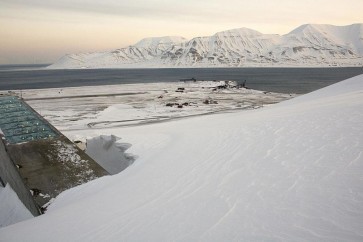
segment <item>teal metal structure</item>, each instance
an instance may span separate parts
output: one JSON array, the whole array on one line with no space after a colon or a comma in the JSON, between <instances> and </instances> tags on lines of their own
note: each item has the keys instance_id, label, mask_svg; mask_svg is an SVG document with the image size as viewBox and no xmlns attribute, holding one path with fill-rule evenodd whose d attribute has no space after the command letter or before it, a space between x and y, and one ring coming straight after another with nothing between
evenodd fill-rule
<instances>
[{"instance_id":1,"label":"teal metal structure","mask_svg":"<svg viewBox=\"0 0 363 242\"><path fill-rule=\"evenodd\" d=\"M37 113L29 107L22 101L18 98L14 96L5 96L0 98L0 127L5 137L6 141L12 144L20 143L35 140L53 138L59 135L43 120L39 117Z\"/></svg>"}]
</instances>

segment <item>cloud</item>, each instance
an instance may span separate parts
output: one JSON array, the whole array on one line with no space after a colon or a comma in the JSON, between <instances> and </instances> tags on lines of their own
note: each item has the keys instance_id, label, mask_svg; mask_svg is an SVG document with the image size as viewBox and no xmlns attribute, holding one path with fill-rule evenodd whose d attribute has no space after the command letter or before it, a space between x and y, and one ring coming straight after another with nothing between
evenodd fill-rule
<instances>
[{"instance_id":1,"label":"cloud","mask_svg":"<svg viewBox=\"0 0 363 242\"><path fill-rule=\"evenodd\" d=\"M355 22L362 17L359 9L363 8L363 1L359 0L348 0L344 3L339 0L309 0L303 1L281 0L277 1L271 0L191 0L135 0L131 1L119 0L43 0L0 0L0 16L10 17L7 13L16 14L16 18L51 21L75 22L86 21L82 16L87 16L95 19L99 19L105 17L121 19L125 21L132 19L136 19L140 21L166 21L170 23L175 23L175 26L188 24L192 25L199 24L209 25L212 29L214 25L221 25L238 27L263 28L258 30L265 33L273 33L277 31L282 34L281 30L286 28L286 26L295 26L306 23L317 23L346 24ZM23 15L20 13L30 10L28 9L41 10L56 13L62 13L61 19L57 18L56 14L45 14ZM3 6L13 10L4 14ZM270 29L262 26L284 26ZM63 14L68 16L63 18ZM339 7L340 11L336 11Z\"/></svg>"},{"instance_id":2,"label":"cloud","mask_svg":"<svg viewBox=\"0 0 363 242\"><path fill-rule=\"evenodd\" d=\"M157 0L152 0L144 1L146 0L123 1L105 0L101 1L89 0L80 0L76 1L66 0L57 0L59 1L49 0L45 1L41 0L2 0L2 4L6 4L11 7L18 7L49 9L53 10L77 12L102 14L133 17L158 18L188 16L192 16L197 14L201 15L201 9L195 9L196 4L188 3L185 2L182 4L177 1L171 1L167 5L165 1Z\"/></svg>"},{"instance_id":3,"label":"cloud","mask_svg":"<svg viewBox=\"0 0 363 242\"><path fill-rule=\"evenodd\" d=\"M320 23L330 23L338 18L341 19L347 17L347 13L351 16L361 16L360 10L363 5L363 1L359 0L346 0L344 3L339 0L308 0L304 1L282 0L277 1L271 0L247 0L243 1L237 0L137 0L130 1L118 0L34 0L1 0L0 4L11 8L27 8L40 9L97 15L107 15L143 19L164 20L176 22L190 22L194 21L212 23L276 23L285 24L292 21L303 23L311 22Z\"/></svg>"},{"instance_id":4,"label":"cloud","mask_svg":"<svg viewBox=\"0 0 363 242\"><path fill-rule=\"evenodd\" d=\"M191 22L195 21L209 23L234 23L249 20L253 14L255 21L261 22L266 21L266 13L262 15L251 13L256 5L242 4L238 1L230 0L225 1L221 0L211 0L207 1L197 0L192 1L190 0L171 0L167 1L163 0L139 0L127 1L105 0L100 1L94 0L80 0L76 1L68 0L3 0L0 4L4 4L10 8L15 8L38 9L67 12L72 13L81 13L95 15L109 15L121 17L128 17L142 19L165 20L176 22ZM40 18L35 15L34 18Z\"/></svg>"}]
</instances>

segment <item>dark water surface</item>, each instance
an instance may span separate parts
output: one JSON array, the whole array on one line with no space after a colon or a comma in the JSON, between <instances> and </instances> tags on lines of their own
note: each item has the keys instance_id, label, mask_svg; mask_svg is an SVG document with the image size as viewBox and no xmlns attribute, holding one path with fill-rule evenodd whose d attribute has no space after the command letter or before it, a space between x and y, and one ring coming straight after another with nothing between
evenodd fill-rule
<instances>
[{"instance_id":1,"label":"dark water surface","mask_svg":"<svg viewBox=\"0 0 363 242\"><path fill-rule=\"evenodd\" d=\"M81 86L90 86L120 84L137 83L166 82L173 82L181 79L194 77L198 80L234 80L241 83L246 80L246 86L255 89L269 91L288 93L307 93L343 80L363 73L363 67L341 68L176 68L154 69L91 69L69 70L50 70L44 69L45 65L8 65L4 66L0 66L0 90L25 89L50 88L55 88Z\"/></svg>"}]
</instances>

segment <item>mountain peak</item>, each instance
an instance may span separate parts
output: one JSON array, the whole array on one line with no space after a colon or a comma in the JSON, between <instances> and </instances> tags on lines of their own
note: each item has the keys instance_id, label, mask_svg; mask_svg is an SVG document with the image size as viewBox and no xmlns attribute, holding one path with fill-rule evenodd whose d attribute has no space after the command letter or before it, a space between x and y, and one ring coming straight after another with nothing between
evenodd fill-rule
<instances>
[{"instance_id":1,"label":"mountain peak","mask_svg":"<svg viewBox=\"0 0 363 242\"><path fill-rule=\"evenodd\" d=\"M314 31L318 31L321 27L325 27L329 25L317 24L305 24L296 28L287 34L289 35L293 34L297 35L302 33Z\"/></svg>"},{"instance_id":2,"label":"mountain peak","mask_svg":"<svg viewBox=\"0 0 363 242\"><path fill-rule=\"evenodd\" d=\"M353 24L344 26L338 26L327 24L306 24L302 25L291 31L288 35L293 34L297 35L298 34L310 32L321 32L325 33L335 31L335 32L340 31L346 31L352 29L358 30L362 30L363 28L363 24L361 23L355 23L357 24Z\"/></svg>"},{"instance_id":3,"label":"mountain peak","mask_svg":"<svg viewBox=\"0 0 363 242\"><path fill-rule=\"evenodd\" d=\"M139 48L156 48L159 46L166 45L170 46L173 45L177 45L187 41L188 40L183 37L179 36L165 36L161 37L151 37L145 38L141 40L134 45L135 46Z\"/></svg>"},{"instance_id":4,"label":"mountain peak","mask_svg":"<svg viewBox=\"0 0 363 242\"><path fill-rule=\"evenodd\" d=\"M54 64L49 68L102 68L107 67L128 68L135 67L139 68L146 67L236 67L262 66L266 67L277 66L299 66L303 67L314 66L363 66L363 24L354 24L346 26L338 26L323 24L306 24L297 28L288 34L282 36L269 34L263 34L250 28L238 28L219 32L211 36L193 38L189 41L179 36L170 36L146 38L131 46L113 51L96 53L80 54L63 58L58 62Z\"/></svg>"},{"instance_id":5,"label":"mountain peak","mask_svg":"<svg viewBox=\"0 0 363 242\"><path fill-rule=\"evenodd\" d=\"M234 36L237 35L241 36L250 37L260 36L263 35L263 34L255 30L243 27L241 28L231 29L229 30L218 32L214 35Z\"/></svg>"}]
</instances>

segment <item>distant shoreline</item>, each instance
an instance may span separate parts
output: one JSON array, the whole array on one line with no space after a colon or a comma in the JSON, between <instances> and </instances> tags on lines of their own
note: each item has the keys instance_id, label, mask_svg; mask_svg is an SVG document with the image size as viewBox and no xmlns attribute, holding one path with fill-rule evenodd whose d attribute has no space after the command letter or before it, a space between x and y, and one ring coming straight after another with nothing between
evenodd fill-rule
<instances>
[{"instance_id":1,"label":"distant shoreline","mask_svg":"<svg viewBox=\"0 0 363 242\"><path fill-rule=\"evenodd\" d=\"M153 69L98 69L52 70L42 69L24 70L14 69L10 71L0 71L0 90L20 90L33 89L56 88L88 86L113 85L139 83L177 82L181 79L191 78L193 77L199 80L232 80L240 83L247 82L247 86L253 89L260 90L284 93L295 93L302 94L307 93L363 73L363 68L357 67L348 67L346 68L175 68Z\"/></svg>"},{"instance_id":2,"label":"distant shoreline","mask_svg":"<svg viewBox=\"0 0 363 242\"><path fill-rule=\"evenodd\" d=\"M348 68L363 68L363 66L356 65L348 66L285 66L281 65L269 66L237 66L239 67L231 66L164 66L136 67L138 66L132 67L95 67L87 68L89 67L79 68L46 68L52 65L52 62L47 64L0 64L0 71L10 71L33 70L133 70L156 69L154 70L163 69L252 69L256 68L267 69L276 69L280 68L295 69L325 69Z\"/></svg>"}]
</instances>

